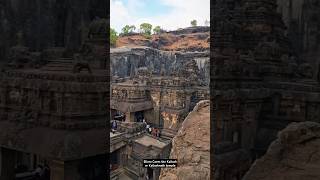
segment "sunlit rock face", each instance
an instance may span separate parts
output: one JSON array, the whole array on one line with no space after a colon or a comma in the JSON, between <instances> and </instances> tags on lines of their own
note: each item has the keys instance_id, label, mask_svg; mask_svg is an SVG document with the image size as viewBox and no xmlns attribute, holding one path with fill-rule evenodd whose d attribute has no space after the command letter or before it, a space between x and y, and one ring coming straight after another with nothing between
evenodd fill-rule
<instances>
[{"instance_id":1,"label":"sunlit rock face","mask_svg":"<svg viewBox=\"0 0 320 180\"><path fill-rule=\"evenodd\" d=\"M178 127L179 123L178 124L179 120L178 118L179 116L178 114L163 112L161 114L164 121L164 128L175 129Z\"/></svg>"},{"instance_id":2,"label":"sunlit rock face","mask_svg":"<svg viewBox=\"0 0 320 180\"><path fill-rule=\"evenodd\" d=\"M261 158L255 161L255 162L244 178L244 180L271 180L275 179L280 180L315 180L319 179L320 175L320 124L313 122L303 122L301 123L293 123L279 133L277 138L270 146L266 154Z\"/></svg>"},{"instance_id":3,"label":"sunlit rock face","mask_svg":"<svg viewBox=\"0 0 320 180\"><path fill-rule=\"evenodd\" d=\"M179 29L174 31L164 32L157 34L151 35L150 39L143 35L136 33L132 33L128 35L119 37L116 44L116 47L121 47L126 46L130 47L139 46L145 46L155 48L160 50L169 51L182 51L186 52L207 51L210 49L210 27L206 26L198 26L196 27L191 27Z\"/></svg>"},{"instance_id":4,"label":"sunlit rock face","mask_svg":"<svg viewBox=\"0 0 320 180\"><path fill-rule=\"evenodd\" d=\"M172 169L168 168L161 171L160 180L210 180L210 105L209 101L200 101L196 106L190 114L187 117L184 121L178 133L174 138L172 144L172 148L170 156L171 159L178 159L178 167Z\"/></svg>"}]
</instances>

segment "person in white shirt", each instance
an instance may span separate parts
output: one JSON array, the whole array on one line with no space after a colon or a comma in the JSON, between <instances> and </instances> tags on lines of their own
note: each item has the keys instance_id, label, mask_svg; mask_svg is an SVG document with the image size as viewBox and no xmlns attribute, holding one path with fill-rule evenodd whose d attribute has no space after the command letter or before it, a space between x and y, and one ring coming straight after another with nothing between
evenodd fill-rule
<instances>
[{"instance_id":1,"label":"person in white shirt","mask_svg":"<svg viewBox=\"0 0 320 180\"><path fill-rule=\"evenodd\" d=\"M146 131L149 132L150 125L148 123L146 126Z\"/></svg>"}]
</instances>

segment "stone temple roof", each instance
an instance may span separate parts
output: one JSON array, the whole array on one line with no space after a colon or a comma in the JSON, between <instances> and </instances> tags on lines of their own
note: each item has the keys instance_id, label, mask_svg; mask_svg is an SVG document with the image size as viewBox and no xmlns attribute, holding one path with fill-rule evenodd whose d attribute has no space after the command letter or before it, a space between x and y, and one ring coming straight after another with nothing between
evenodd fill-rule
<instances>
[{"instance_id":1,"label":"stone temple roof","mask_svg":"<svg viewBox=\"0 0 320 180\"><path fill-rule=\"evenodd\" d=\"M141 111L148 110L153 108L153 105L151 101L137 102L120 102L116 100L111 100L110 105L111 105L111 109L116 109L122 112L136 112Z\"/></svg>"},{"instance_id":2,"label":"stone temple roof","mask_svg":"<svg viewBox=\"0 0 320 180\"><path fill-rule=\"evenodd\" d=\"M136 142L145 146L152 146L150 145L160 148L164 148L167 144L164 142L158 140L149 136L146 136L146 135L142 137L135 140L135 142Z\"/></svg>"}]
</instances>

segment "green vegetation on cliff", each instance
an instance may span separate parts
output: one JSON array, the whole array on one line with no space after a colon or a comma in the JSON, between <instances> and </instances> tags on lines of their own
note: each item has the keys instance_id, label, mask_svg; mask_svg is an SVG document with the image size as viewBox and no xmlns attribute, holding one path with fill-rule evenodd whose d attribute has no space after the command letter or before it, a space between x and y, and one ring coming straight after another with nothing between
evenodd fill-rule
<instances>
[{"instance_id":1,"label":"green vegetation on cliff","mask_svg":"<svg viewBox=\"0 0 320 180\"><path fill-rule=\"evenodd\" d=\"M116 44L116 42L118 38L117 32L112 28L110 28L110 46L115 46Z\"/></svg>"}]
</instances>

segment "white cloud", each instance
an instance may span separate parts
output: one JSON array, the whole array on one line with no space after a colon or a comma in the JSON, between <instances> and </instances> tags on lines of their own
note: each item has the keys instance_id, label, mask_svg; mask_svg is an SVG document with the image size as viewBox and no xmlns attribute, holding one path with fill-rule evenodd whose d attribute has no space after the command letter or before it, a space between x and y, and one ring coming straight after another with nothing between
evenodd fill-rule
<instances>
[{"instance_id":1,"label":"white cloud","mask_svg":"<svg viewBox=\"0 0 320 180\"><path fill-rule=\"evenodd\" d=\"M174 30L178 28L181 28L190 26L190 21L194 19L198 20L198 25L204 25L205 20L210 20L210 0L159 0L163 4L167 6L171 7L169 13L159 15L155 16L143 17L138 17L136 12L141 11L145 8L145 0L128 0L128 4L124 4L121 0L110 0L111 17L110 21L111 23L111 27L114 27L117 31L121 31L122 27L127 24L133 24L138 27L142 22L148 22L154 25L159 25L163 28L169 30Z\"/></svg>"},{"instance_id":2,"label":"white cloud","mask_svg":"<svg viewBox=\"0 0 320 180\"><path fill-rule=\"evenodd\" d=\"M121 0L111 0L110 3L110 23L111 27L116 29L118 31L123 25L123 23L127 23L131 21L130 15L128 10L125 6Z\"/></svg>"}]
</instances>

